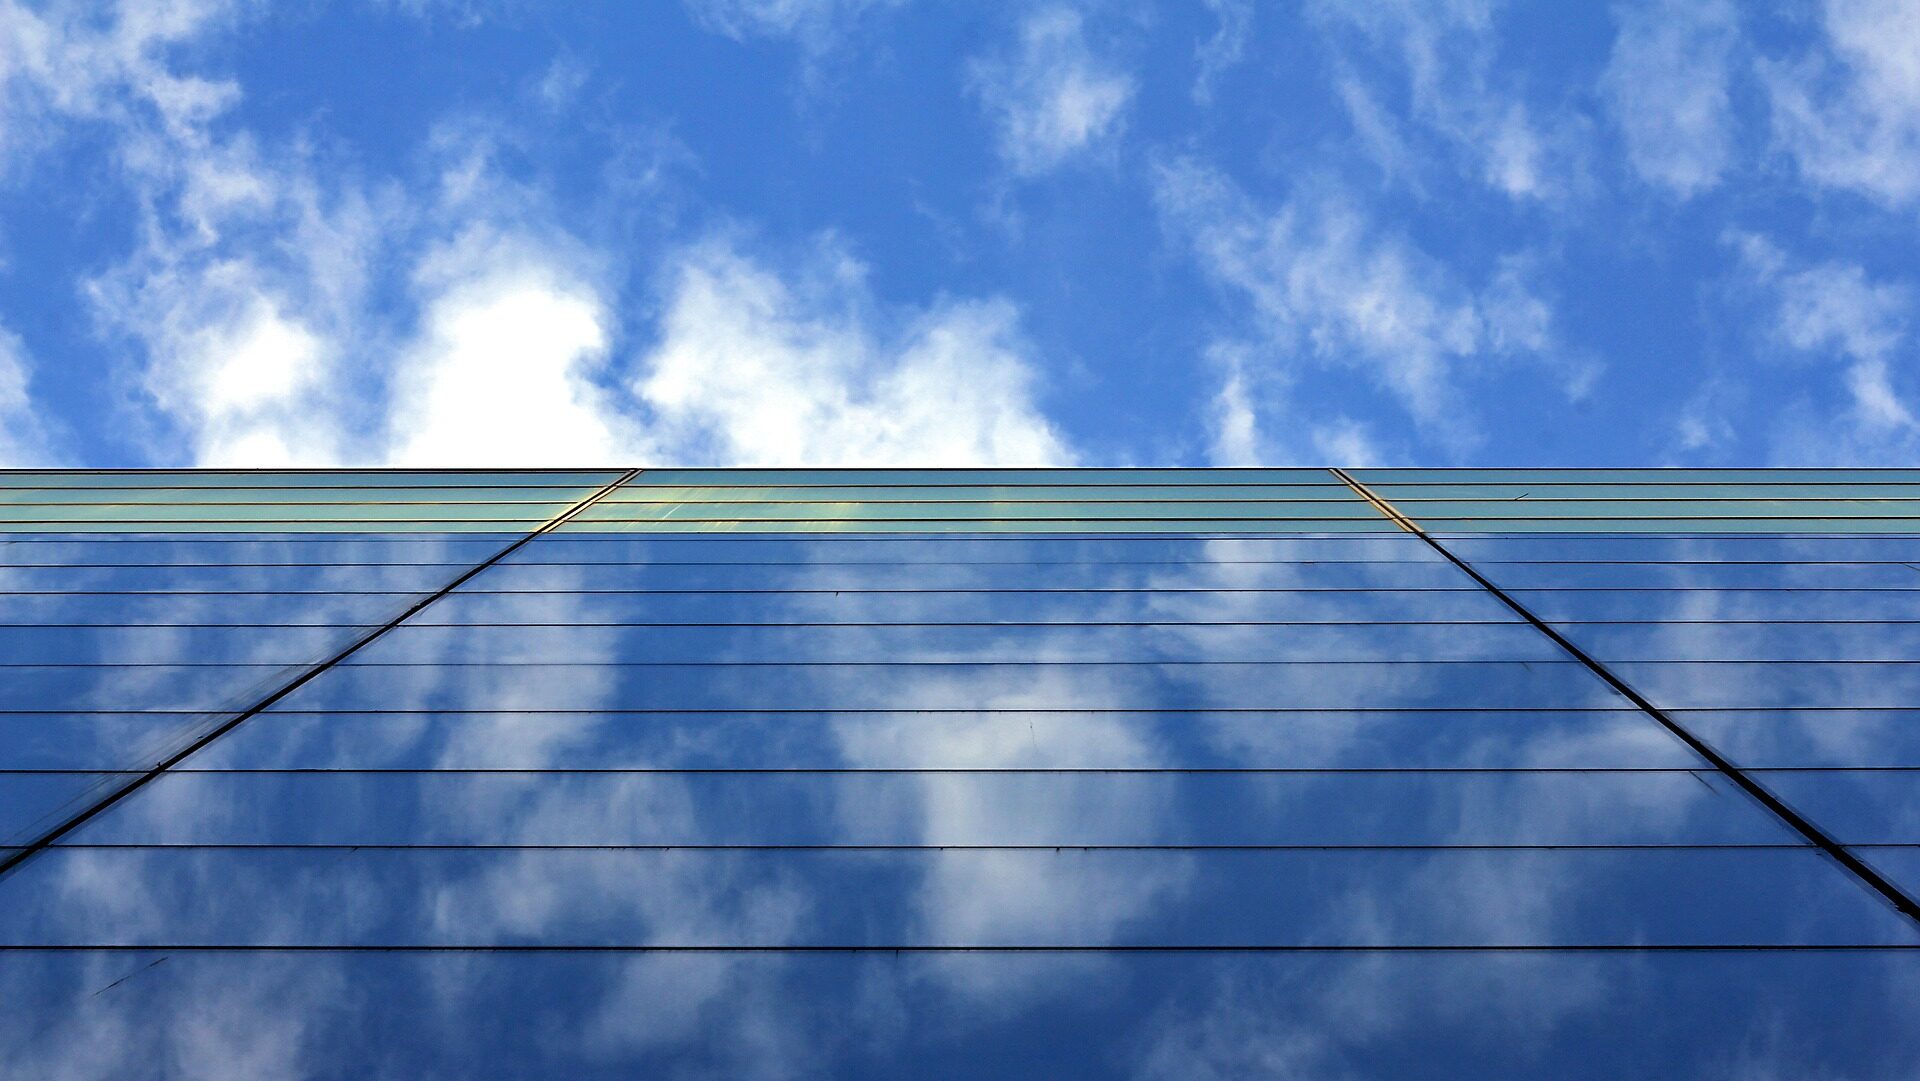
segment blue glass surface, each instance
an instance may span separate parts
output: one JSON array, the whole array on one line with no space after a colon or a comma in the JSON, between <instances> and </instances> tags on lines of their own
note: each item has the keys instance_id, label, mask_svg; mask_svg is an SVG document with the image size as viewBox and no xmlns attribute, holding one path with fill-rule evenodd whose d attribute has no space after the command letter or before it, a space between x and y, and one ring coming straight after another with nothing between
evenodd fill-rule
<instances>
[{"instance_id":1,"label":"blue glass surface","mask_svg":"<svg viewBox=\"0 0 1920 1081\"><path fill-rule=\"evenodd\" d=\"M113 805L0 875L0 1068L10 1077L1899 1077L1920 1057L1903 1005L1920 977L1920 930L1727 774L1414 536L633 536L578 523L536 538L323 672L313 667L417 604L518 537L368 534L30 536L0 547L0 839L20 853L57 822L119 790ZM1920 537L1443 534L1440 541L1852 853L1908 890L1920 889ZM1346 496L1319 471L968 474L973 489L947 500L1072 501L1076 484L1173 506L1194 501ZM737 501L844 500L871 484L960 487L951 473L649 471L628 506L687 494L675 485L774 484ZM1395 476L1407 488L1465 507L1551 482L1568 499L1636 475ZM478 488L604 484L601 474L395 475L383 487L505 501ZM1832 490L1727 492L1778 501L1866 498L1857 472L1807 477ZM98 498L140 500L146 480L110 477ZM196 737L232 725L170 769L143 772ZM1771 473L1658 478L1766 487ZM23 483L17 502L77 498Z\"/></svg>"},{"instance_id":2,"label":"blue glass surface","mask_svg":"<svg viewBox=\"0 0 1920 1081\"><path fill-rule=\"evenodd\" d=\"M1753 1076L1884 1078L1905 1076L1920 1051L1906 993L1920 975L1920 956L1840 954L1040 955L212 955L149 953L12 957L11 1009L0 1013L0 1040L20 1076L53 1076L81 1062L101 1076L157 1079L184 1067L246 1063L254 1076L520 1078L555 1074L596 1080L641 1077L1125 1077L1156 1081L1219 1077L1407 1077L1476 1081L1495 1075L1591 1079Z\"/></svg>"}]
</instances>

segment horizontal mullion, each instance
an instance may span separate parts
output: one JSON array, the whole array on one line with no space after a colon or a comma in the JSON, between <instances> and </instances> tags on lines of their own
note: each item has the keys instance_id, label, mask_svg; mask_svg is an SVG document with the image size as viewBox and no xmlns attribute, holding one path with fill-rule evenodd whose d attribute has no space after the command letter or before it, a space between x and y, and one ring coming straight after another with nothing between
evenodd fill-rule
<instances>
[{"instance_id":1,"label":"horizontal mullion","mask_svg":"<svg viewBox=\"0 0 1920 1081\"><path fill-rule=\"evenodd\" d=\"M544 588L462 588L460 597L647 595L698 596L775 595L827 596L849 594L920 595L937 594L988 595L1137 594L1248 594L1295 593L1391 594L1412 593L1475 593L1480 588L1471 584L1436 587L1282 585L1278 586L1156 586L1138 585L1095 587L875 587L736 588L724 587L679 588L669 587ZM115 590L0 590L0 598L11 596L412 596L418 590L288 589L198 590L189 589ZM1708 587L1576 587L1556 588L1509 591L1562 592L1594 591L1691 592ZM1857 592L1904 592L1902 588L1854 587ZM1818 586L1783 591L1829 591Z\"/></svg>"},{"instance_id":2,"label":"horizontal mullion","mask_svg":"<svg viewBox=\"0 0 1920 1081\"><path fill-rule=\"evenodd\" d=\"M220 851L464 852L525 851L589 852L742 851L831 851L930 852L955 851L1068 852L1490 852L1617 851L1806 851L1810 845L1785 842L1721 843L1448 843L1426 844L1365 843L1343 844L1089 844L1075 843L993 844L771 843L695 844L573 843L459 843L247 842L75 842L50 845L52 850L157 851L199 850ZM1920 843L1898 842L1847 846L1864 849L1906 850L1920 847Z\"/></svg>"},{"instance_id":3,"label":"horizontal mullion","mask_svg":"<svg viewBox=\"0 0 1920 1081\"><path fill-rule=\"evenodd\" d=\"M1479 586L1407 586L1389 585L1327 586L1288 584L1269 586L1012 586L996 587L936 586L921 588L852 585L811 587L683 587L469 588L459 594L466 597L649 595L676 596L796 595L994 595L1149 594L1153 595L1326 593L1355 594L1479 593ZM1863 594L1920 592L1920 583L1909 586L1752 585L1707 585L1507 586L1504 591L1513 594L1616 593L1832 593ZM317 587L308 589L112 589L106 590L0 589L0 597L163 596L199 597L222 596L410 596L427 590L367 590Z\"/></svg>"},{"instance_id":4,"label":"horizontal mullion","mask_svg":"<svg viewBox=\"0 0 1920 1081\"><path fill-rule=\"evenodd\" d=\"M573 715L590 716L711 715L956 715L960 716L1065 714L1094 716L1119 715L1262 714L1413 714L1436 713L1494 714L1638 713L1638 708L1630 704L1599 706L1552 705L1536 706L1254 706L1132 706L1094 709L1045 706L998 708L970 707L750 707L728 708L704 707L616 708L553 707L519 709L434 707L413 708L381 707L272 708L259 716L292 715L344 716L351 715ZM19 709L0 706L0 715L109 716L208 716L220 712L200 709ZM1695 707L1704 712L1750 711L1759 712L1834 711L1885 712L1897 707L1739 706ZM1685 708L1668 708L1666 712L1690 712Z\"/></svg>"},{"instance_id":5,"label":"horizontal mullion","mask_svg":"<svg viewBox=\"0 0 1920 1081\"><path fill-rule=\"evenodd\" d=\"M1360 502L1350 489L1336 481L1322 484L1252 484L1224 482L1205 484L1147 484L1118 482L1094 484L817 485L660 485L630 484L616 491L606 502L628 505L769 504L838 505L842 504L1101 503L1323 503L1351 505Z\"/></svg>"},{"instance_id":6,"label":"horizontal mullion","mask_svg":"<svg viewBox=\"0 0 1920 1081\"><path fill-rule=\"evenodd\" d=\"M998 945L866 944L576 944L550 943L462 944L391 943L377 944L254 944L158 942L122 943L0 944L0 953L339 954L629 954L863 954L886 955L949 954L1441 954L1747 954L1794 953L1853 954L1920 951L1920 943L1755 943L1403 944L1002 944Z\"/></svg>"},{"instance_id":7,"label":"horizontal mullion","mask_svg":"<svg viewBox=\"0 0 1920 1081\"><path fill-rule=\"evenodd\" d=\"M1183 488L1193 495L1156 492L1124 495L1125 487L1112 485L1115 491L1084 487L1071 496L1054 496L1055 486L1035 486L1029 494L1016 489L956 489L934 493L881 487L859 495L835 495L830 491L800 489L704 488L700 490L625 488L604 503L622 506L803 506L1028 505L1255 504L1367 505L1342 486L1332 485L1304 494L1240 495L1244 488L1192 486ZM1920 502L1920 486L1908 485L1914 495L1828 495L1777 493L1742 495L1578 495L1520 498L1485 495L1437 495L1402 497L1393 502L1417 507L1423 504L1482 505L1492 508L1526 509L1564 505L1636 503L1656 504L1713 505L1726 504L1859 505L1867 509L1881 505ZM767 490L781 494L768 499Z\"/></svg>"},{"instance_id":8,"label":"horizontal mullion","mask_svg":"<svg viewBox=\"0 0 1920 1081\"><path fill-rule=\"evenodd\" d=\"M528 661L520 660L344 661L340 667L424 669L461 668L491 669L536 668L638 669L655 668L797 668L990 667L995 668L1261 666L1305 666L1516 665L1562 667L1578 663L1567 658L1533 656L1434 658L1192 659L1149 658L1044 660L1021 659L821 660ZM64 670L217 668L278 670L306 663L309 658L283 662L266 661L50 662L0 662L0 669ZM1640 665L1667 664L1798 664L1802 665L1855 664L1920 664L1916 660L1781 661L1732 658L1721 661L1679 660L1664 659L1622 662Z\"/></svg>"},{"instance_id":9,"label":"horizontal mullion","mask_svg":"<svg viewBox=\"0 0 1920 1081\"><path fill-rule=\"evenodd\" d=\"M892 568L1009 567L1032 568L1063 567L1219 567L1264 566L1303 568L1442 565L1435 559L1314 559L1084 560L671 560L560 560L516 559L501 566L515 567L598 568L602 567L697 568ZM1578 567L1908 567L1920 575L1920 560L1826 559L1689 559L1685 560L1565 559L1539 560L1501 559L1472 559L1474 566ZM338 560L277 562L221 561L217 568L243 570L318 569L467 568L471 562ZM9 570L172 570L205 568L207 562L0 562L0 575Z\"/></svg>"},{"instance_id":10,"label":"horizontal mullion","mask_svg":"<svg viewBox=\"0 0 1920 1081\"><path fill-rule=\"evenodd\" d=\"M582 523L630 523L634 524L715 522L720 523L921 523L980 522L1266 522L1371 521L1384 519L1368 505L1357 500L1328 505L1351 509L1353 513L1341 514L1272 515L1251 513L1217 514L1168 513L1078 514L1054 501L1026 503L977 504L981 507L1008 506L1060 506L1057 512L1040 514L866 515L830 515L810 516L743 513L646 517L618 512L621 508L654 507L740 507L744 512L764 505L753 504L600 504L575 521ZM1086 503L1089 507L1130 505ZM797 504L767 504L763 506L793 506ZM871 507L882 507L888 504L864 504ZM955 504L960 507L970 507L974 504Z\"/></svg>"},{"instance_id":11,"label":"horizontal mullion","mask_svg":"<svg viewBox=\"0 0 1920 1081\"><path fill-rule=\"evenodd\" d=\"M531 776L724 775L1052 775L1056 774L1123 775L1365 775L1712 774L1713 768L1703 763L1695 766L1536 766L1514 767L1474 766L1282 767L1237 766L1153 767L1126 766L860 767L382 767L322 766L310 767L173 767L168 774L251 775L526 775ZM1920 773L1920 765L1870 766L1781 766L1744 768L1746 773ZM76 775L89 776L139 775L148 771L140 768L49 767L45 768L0 768L0 776Z\"/></svg>"},{"instance_id":12,"label":"horizontal mullion","mask_svg":"<svg viewBox=\"0 0 1920 1081\"><path fill-rule=\"evenodd\" d=\"M665 621L655 622L615 621L471 621L409 624L405 630L430 627L443 630L471 627L585 628L616 627L783 628L828 627L871 628L996 627L1012 628L1233 627L1512 626L1521 625L1514 619L1491 618L1482 620L1441 619L1319 620L1235 620L1053 621L1031 622L998 620L885 622L867 621L790 621L768 622ZM1557 627L1600 626L1730 626L1763 625L1830 626L1875 625L1899 626L1920 624L1920 618L1839 620L1779 618L1727 619L1555 619L1546 621ZM91 623L75 622L17 623L0 621L0 627L18 629L194 629L284 627L345 629L368 626L363 623L284 623L239 622L223 623Z\"/></svg>"},{"instance_id":13,"label":"horizontal mullion","mask_svg":"<svg viewBox=\"0 0 1920 1081\"><path fill-rule=\"evenodd\" d=\"M544 506L578 500L592 494L592 487L577 489L528 488L497 497L485 494L455 495L459 491L481 493L483 489L447 488L441 497L417 497L399 494L417 489L389 489L396 495L386 499L374 494L384 490L372 488L361 494L349 489L341 490L338 498L310 498L307 493L333 494L333 490L317 488L264 489L203 489L223 495L248 491L273 491L287 493L298 498L139 499L141 495L179 489L100 489L115 494L93 498L10 498L10 493L29 490L0 488L0 508L49 507L83 507L106 508L145 507L202 508L239 507L269 507L284 508L360 506ZM63 497L73 490L50 490ZM134 498L118 494L124 492L134 493Z\"/></svg>"}]
</instances>

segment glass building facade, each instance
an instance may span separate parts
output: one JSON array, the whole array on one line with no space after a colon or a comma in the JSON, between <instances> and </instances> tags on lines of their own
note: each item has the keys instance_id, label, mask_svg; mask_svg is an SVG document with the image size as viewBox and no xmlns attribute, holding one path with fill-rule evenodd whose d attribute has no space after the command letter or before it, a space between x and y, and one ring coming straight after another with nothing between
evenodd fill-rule
<instances>
[{"instance_id":1,"label":"glass building facade","mask_svg":"<svg viewBox=\"0 0 1920 1081\"><path fill-rule=\"evenodd\" d=\"M6 1078L949 1077L1889 1078L1920 1075L1920 470L645 470L497 472L16 472L0 474L0 1069Z\"/></svg>"}]
</instances>

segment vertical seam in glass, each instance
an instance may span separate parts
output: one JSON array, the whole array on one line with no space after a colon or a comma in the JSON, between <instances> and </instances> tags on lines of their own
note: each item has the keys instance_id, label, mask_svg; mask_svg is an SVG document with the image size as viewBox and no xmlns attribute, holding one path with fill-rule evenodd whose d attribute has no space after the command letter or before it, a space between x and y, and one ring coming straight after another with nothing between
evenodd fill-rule
<instances>
[{"instance_id":1,"label":"vertical seam in glass","mask_svg":"<svg viewBox=\"0 0 1920 1081\"><path fill-rule=\"evenodd\" d=\"M1414 536L1471 578L1478 585L1677 738L1768 811L1913 922L1920 925L1920 904L1783 800L1592 657L1455 554L1381 496L1338 467L1329 471L1398 527Z\"/></svg>"},{"instance_id":2,"label":"vertical seam in glass","mask_svg":"<svg viewBox=\"0 0 1920 1081\"><path fill-rule=\"evenodd\" d=\"M385 623L370 630L339 651L317 663L185 746L9 853L0 863L0 877L6 876L28 860L220 738L386 634L488 568L493 566L539 537L558 528L632 480L641 470L634 467L467 570Z\"/></svg>"}]
</instances>

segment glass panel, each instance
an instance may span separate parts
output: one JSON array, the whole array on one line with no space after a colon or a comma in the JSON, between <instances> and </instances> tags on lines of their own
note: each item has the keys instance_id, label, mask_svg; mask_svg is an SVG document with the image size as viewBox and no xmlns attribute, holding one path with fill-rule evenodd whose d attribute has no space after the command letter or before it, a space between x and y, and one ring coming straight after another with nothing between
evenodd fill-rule
<instances>
[{"instance_id":1,"label":"glass panel","mask_svg":"<svg viewBox=\"0 0 1920 1081\"><path fill-rule=\"evenodd\" d=\"M1835 619L1907 619L1917 617L1915 598L1907 591L1872 591L1723 589L1704 593L1645 590L1564 591L1542 589L1508 590L1540 618L1556 621L1622 620L1659 621L1683 616L1692 619L1771 621L1785 619L1821 621Z\"/></svg>"},{"instance_id":2,"label":"glass panel","mask_svg":"<svg viewBox=\"0 0 1920 1081\"><path fill-rule=\"evenodd\" d=\"M180 594L253 592L266 593L432 592L467 568L417 563L392 565L310 566L42 566L28 567L0 565L0 591L13 594L60 593L109 593L124 592Z\"/></svg>"},{"instance_id":3,"label":"glass panel","mask_svg":"<svg viewBox=\"0 0 1920 1081\"><path fill-rule=\"evenodd\" d=\"M487 626L403 625L376 649L347 663L556 663L590 658L643 659L648 663L920 663L1056 661L1114 663L1385 660L1414 656L1434 660L1561 660L1551 644L1530 627L1517 623L1309 625L1285 628L1170 623L1097 625L896 624L872 626L559 626ZM138 648L122 634L112 640L117 649ZM0 627L0 653L11 639Z\"/></svg>"},{"instance_id":4,"label":"glass panel","mask_svg":"<svg viewBox=\"0 0 1920 1081\"><path fill-rule=\"evenodd\" d=\"M1652 588L1683 590L1726 589L1801 589L1920 590L1920 572L1904 562L1886 563L1819 562L1815 563L1771 562L1721 563L1693 561L1668 563L1534 563L1480 564L1480 570L1496 575L1503 588L1613 589Z\"/></svg>"},{"instance_id":5,"label":"glass panel","mask_svg":"<svg viewBox=\"0 0 1920 1081\"><path fill-rule=\"evenodd\" d=\"M214 523L260 524L267 522L285 522L318 529L329 523L430 523L464 521L481 523L526 522L537 524L566 511L573 501L531 503L320 503L292 504L234 503L151 503L132 505L89 503L70 504L0 505L0 523L15 527L26 525L63 529L82 524L110 524L116 531L148 525Z\"/></svg>"},{"instance_id":6,"label":"glass panel","mask_svg":"<svg viewBox=\"0 0 1920 1081\"><path fill-rule=\"evenodd\" d=\"M291 486L244 486L232 485L161 487L157 486L24 488L0 487L0 506L111 506L136 519L146 507L187 505L213 507L257 506L314 507L398 504L498 504L518 506L543 506L558 502L571 503L585 497L592 489L573 486L520 486L504 487L312 485Z\"/></svg>"},{"instance_id":7,"label":"glass panel","mask_svg":"<svg viewBox=\"0 0 1920 1081\"><path fill-rule=\"evenodd\" d=\"M191 772L169 771L70 840L89 843L242 844L631 845L931 845L935 846L1228 845L1531 845L1797 843L1799 839L1712 771L1382 772L1171 773L1161 772L872 772L554 773Z\"/></svg>"},{"instance_id":8,"label":"glass panel","mask_svg":"<svg viewBox=\"0 0 1920 1081\"><path fill-rule=\"evenodd\" d=\"M1920 931L1544 636L1319 470L653 471L578 522L535 540L0 878L3 1072L35 1077L78 1060L89 1075L567 1076L1902 1076L1920 1055L1901 1014ZM1428 512L1472 514L1440 536L1782 796L1902 883L1916 879L1914 773L1852 767L1920 764L1909 670L1920 657L1920 539L1910 518L1920 473L1758 471L1372 471ZM18 846L524 534L526 522L477 516L568 505L616 474L14 474L0 478L0 511L93 515L0 546L0 831ZM33 945L165 947L166 951L19 952ZM1585 521L1502 519L1574 509ZM319 948L201 953L219 945Z\"/></svg>"},{"instance_id":9,"label":"glass panel","mask_svg":"<svg viewBox=\"0 0 1920 1081\"><path fill-rule=\"evenodd\" d=\"M584 531L572 523L513 554L509 564L590 564L603 565L700 564L780 565L885 564L925 567L976 565L1053 566L1095 564L1120 569L1128 566L1199 563L1226 568L1244 564L1289 564L1342 562L1442 564L1440 556L1398 531L1340 536L1291 535L1271 537L1115 536L1068 536L918 537L893 534L850 537L824 536L736 536L714 535L640 536Z\"/></svg>"},{"instance_id":10,"label":"glass panel","mask_svg":"<svg viewBox=\"0 0 1920 1081\"><path fill-rule=\"evenodd\" d=\"M1595 535L1611 531L1620 533L1685 535L1690 539L1728 539L1741 533L1764 534L1791 533L1814 534L1884 534L1909 536L1920 531L1920 517L1735 517L1602 517L1550 519L1484 518L1421 519L1432 534L1449 536L1479 529L1489 532L1521 532Z\"/></svg>"},{"instance_id":11,"label":"glass panel","mask_svg":"<svg viewBox=\"0 0 1920 1081\"><path fill-rule=\"evenodd\" d=\"M0 594L0 626L255 626L376 626L404 612L418 597L413 593L375 593L351 594L236 593L232 594L44 594L36 595Z\"/></svg>"},{"instance_id":12,"label":"glass panel","mask_svg":"<svg viewBox=\"0 0 1920 1081\"><path fill-rule=\"evenodd\" d=\"M1906 1076L1920 1053L1907 990L1920 980L1920 957L1900 953L1259 955L731 954L81 954L8 956L9 1009L0 1013L0 1038L16 1077L56 1077L82 1063L97 1077L219 1076L243 1062L252 1077L902 1078L1127 1077L1150 1081L1249 1077L1478 1079L1543 1076L1572 1081L1691 1081L1714 1077L1891 1078Z\"/></svg>"},{"instance_id":13,"label":"glass panel","mask_svg":"<svg viewBox=\"0 0 1920 1081\"><path fill-rule=\"evenodd\" d=\"M419 614L410 623L459 625L560 623L582 626L626 624L772 624L1085 623L1169 622L1178 624L1253 623L1513 622L1511 613L1491 597L1477 591L1425 591L1338 592L1329 590L1236 592L1139 589L1131 591L984 592L918 591L683 593L458 592Z\"/></svg>"},{"instance_id":14,"label":"glass panel","mask_svg":"<svg viewBox=\"0 0 1920 1081\"><path fill-rule=\"evenodd\" d=\"M926 713L731 712L567 713L524 711L316 713L275 707L196 757L198 766L245 768L534 768L779 769L984 767L1056 769L1542 767L1701 767L1696 754L1624 702L1618 709L1591 711L1164 711L1152 713L1083 710ZM18 715L19 724L35 726L34 756L25 765L98 769L102 761L83 752L106 744L84 734L113 724L139 726L143 718L111 715ZM58 734L65 726L81 726L82 734L71 738Z\"/></svg>"},{"instance_id":15,"label":"glass panel","mask_svg":"<svg viewBox=\"0 0 1920 1081\"><path fill-rule=\"evenodd\" d=\"M1489 528L1511 518L1515 528L1524 528L1526 520L1581 519L1643 519L1696 520L1705 524L1698 528L1710 531L1722 520L1802 520L1876 518L1905 520L1909 532L1920 513L1920 500L1849 500L1759 499L1737 500L1665 499L1609 499L1523 500L1492 498L1483 500L1417 500L1394 504L1410 519L1439 528L1458 528L1456 522L1494 523L1479 528ZM1827 528L1841 529L1855 528L1849 523L1836 522Z\"/></svg>"},{"instance_id":16,"label":"glass panel","mask_svg":"<svg viewBox=\"0 0 1920 1081\"><path fill-rule=\"evenodd\" d=\"M621 470L442 470L420 471L388 470L160 470L0 471L0 490L39 489L84 490L135 487L144 489L243 488L287 488L314 487L368 489L420 487L568 487L590 491L618 479Z\"/></svg>"},{"instance_id":17,"label":"glass panel","mask_svg":"<svg viewBox=\"0 0 1920 1081\"><path fill-rule=\"evenodd\" d=\"M713 486L822 485L828 486L1005 485L1057 485L1061 484L1176 485L1255 484L1320 485L1345 491L1344 487L1328 470L1317 468L1265 469L1098 468L1060 469L649 469L644 470L631 482L635 485Z\"/></svg>"},{"instance_id":18,"label":"glass panel","mask_svg":"<svg viewBox=\"0 0 1920 1081\"><path fill-rule=\"evenodd\" d=\"M1437 533L1452 553L1483 568L1519 561L1543 561L1548 563L1642 561L1704 564L1782 561L1850 564L1920 562L1920 538L1908 537L1751 535L1734 536L1667 537L1641 534L1590 535L1545 538L1505 535Z\"/></svg>"},{"instance_id":19,"label":"glass panel","mask_svg":"<svg viewBox=\"0 0 1920 1081\"><path fill-rule=\"evenodd\" d=\"M1048 501L1075 502L1157 502L1176 503L1225 500L1360 502L1350 489L1338 483L1292 484L1167 484L1079 481L1069 478L1056 483L982 485L968 482L963 473L952 483L932 485L906 484L862 485L671 485L644 482L644 477L613 492L606 501L610 503L745 502L768 503L816 502L849 503Z\"/></svg>"},{"instance_id":20,"label":"glass panel","mask_svg":"<svg viewBox=\"0 0 1920 1081\"><path fill-rule=\"evenodd\" d=\"M728 666L642 663L452 667L347 665L284 698L287 707L315 710L498 708L507 693L518 707L563 710L977 710L989 702L996 709L1405 709L1584 708L1617 704L1613 693L1577 664L1562 661L1500 662L1304 662L1191 664L1064 663L1014 664L853 664ZM0 677L56 695L59 679L15 668Z\"/></svg>"},{"instance_id":21,"label":"glass panel","mask_svg":"<svg viewBox=\"0 0 1920 1081\"><path fill-rule=\"evenodd\" d=\"M1911 935L1898 918L1824 867L1811 849L1468 851L1047 851L383 850L58 849L46 854L47 877L0 882L0 944L86 942L317 945L502 945L528 942L695 947L1149 946L1172 942L1198 946L1656 945L1686 943L1905 943ZM54 884L75 877L116 885L139 906L67 895ZM1517 893L1536 899L1525 913L1484 911L1487 895ZM223 882L223 904L201 902L207 882ZM1713 905L1670 904L1673 897L1721 898Z\"/></svg>"},{"instance_id":22,"label":"glass panel","mask_svg":"<svg viewBox=\"0 0 1920 1081\"><path fill-rule=\"evenodd\" d=\"M1920 772L1905 770L1871 771L1841 771L1788 770L1756 773L1775 794L1821 825L1835 840L1845 845L1920 844Z\"/></svg>"},{"instance_id":23,"label":"glass panel","mask_svg":"<svg viewBox=\"0 0 1920 1081\"><path fill-rule=\"evenodd\" d=\"M1751 767L1920 766L1920 711L1912 708L1872 710L1847 708L1812 710L1687 710L1675 712L1689 729L1740 764Z\"/></svg>"},{"instance_id":24,"label":"glass panel","mask_svg":"<svg viewBox=\"0 0 1920 1081\"><path fill-rule=\"evenodd\" d=\"M59 534L22 534L0 546L0 566L54 568L179 566L217 568L271 567L297 565L316 567L418 565L450 566L463 570L494 555L522 534L514 533L456 538L430 534L373 536L362 534L320 537L293 534L204 536L116 533L107 537L82 537Z\"/></svg>"},{"instance_id":25,"label":"glass panel","mask_svg":"<svg viewBox=\"0 0 1920 1081\"><path fill-rule=\"evenodd\" d=\"M1364 468L1347 471L1368 487L1421 484L1453 484L1498 485L1552 483L1638 484L1642 483L1747 484L1920 483L1920 469L1832 469L1816 468L1704 469L1580 468L1418 469Z\"/></svg>"},{"instance_id":26,"label":"glass panel","mask_svg":"<svg viewBox=\"0 0 1920 1081\"><path fill-rule=\"evenodd\" d=\"M1122 565L1092 563L1040 565L999 563L949 564L851 562L834 564L699 564L677 563L613 565L508 564L496 566L476 577L469 588L474 592L541 590L614 591L637 590L681 591L788 590L838 591L883 590L918 592L950 590L1058 591L1065 590L1254 590L1258 589L1355 590L1441 589L1476 593L1479 589L1448 563L1345 563L1183 564L1149 563Z\"/></svg>"},{"instance_id":27,"label":"glass panel","mask_svg":"<svg viewBox=\"0 0 1920 1081\"><path fill-rule=\"evenodd\" d=\"M1756 499L1876 500L1920 498L1920 484L1912 480L1790 481L1717 482L1679 479L1669 482L1654 473L1652 479L1617 482L1593 481L1522 481L1470 483L1369 484L1374 493L1410 511L1426 500L1490 500L1494 501L1664 499L1709 503Z\"/></svg>"}]
</instances>

